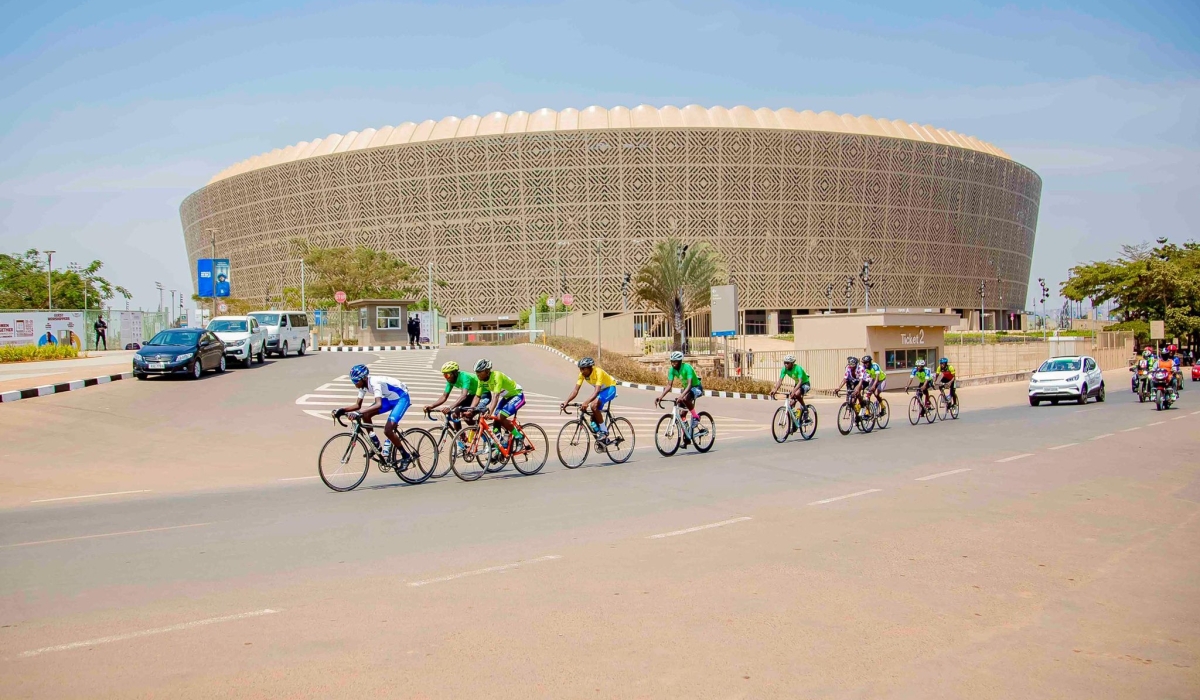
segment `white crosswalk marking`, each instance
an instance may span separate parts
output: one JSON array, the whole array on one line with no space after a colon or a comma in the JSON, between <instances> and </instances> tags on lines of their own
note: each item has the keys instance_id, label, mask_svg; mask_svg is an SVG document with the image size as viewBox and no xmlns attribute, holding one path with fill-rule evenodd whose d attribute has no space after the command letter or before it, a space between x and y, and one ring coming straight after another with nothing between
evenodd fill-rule
<instances>
[{"instance_id":1,"label":"white crosswalk marking","mask_svg":"<svg viewBox=\"0 0 1200 700\"><path fill-rule=\"evenodd\" d=\"M394 377L406 385L412 400L412 407L401 422L401 426L433 428L436 424L425 419L421 407L439 399L445 388L445 381L439 372L438 349L395 352L379 352L377 361L366 363L373 373ZM296 399L295 403L302 411L316 418L328 419L330 409L354 403L358 391L345 374L331 379ZM558 406L562 398L525 390L526 404L519 413L521 421L540 424L546 431L550 440L554 441L561 426L575 417L560 413ZM627 418L633 425L640 440L653 440L654 427L665 411L621 405L619 399L613 414ZM768 426L748 419L716 416L719 435L743 434L763 431ZM450 398L458 394L455 388ZM564 386L564 396L569 388Z\"/></svg>"}]
</instances>

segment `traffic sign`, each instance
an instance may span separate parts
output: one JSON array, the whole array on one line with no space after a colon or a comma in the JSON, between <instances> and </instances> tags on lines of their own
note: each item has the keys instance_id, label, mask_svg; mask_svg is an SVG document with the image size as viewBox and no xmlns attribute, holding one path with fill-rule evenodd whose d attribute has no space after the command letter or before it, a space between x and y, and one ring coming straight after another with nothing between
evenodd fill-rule
<instances>
[{"instance_id":1,"label":"traffic sign","mask_svg":"<svg viewBox=\"0 0 1200 700\"><path fill-rule=\"evenodd\" d=\"M347 296L344 291L336 291L334 296L336 303L342 304L346 302Z\"/></svg>"},{"instance_id":2,"label":"traffic sign","mask_svg":"<svg viewBox=\"0 0 1200 700\"><path fill-rule=\"evenodd\" d=\"M554 311L556 308L556 299L553 297L549 297L547 300L547 305L550 311Z\"/></svg>"},{"instance_id":3,"label":"traffic sign","mask_svg":"<svg viewBox=\"0 0 1200 700\"><path fill-rule=\"evenodd\" d=\"M321 326L325 324L326 320L325 315L325 310L318 309L313 312L315 325Z\"/></svg>"},{"instance_id":4,"label":"traffic sign","mask_svg":"<svg viewBox=\"0 0 1200 700\"><path fill-rule=\"evenodd\" d=\"M221 313L226 313L228 310L228 305L223 302L218 305L218 311Z\"/></svg>"},{"instance_id":5,"label":"traffic sign","mask_svg":"<svg viewBox=\"0 0 1200 700\"><path fill-rule=\"evenodd\" d=\"M562 296L562 300L563 304L567 306L571 306L574 300L573 295L568 293Z\"/></svg>"}]
</instances>

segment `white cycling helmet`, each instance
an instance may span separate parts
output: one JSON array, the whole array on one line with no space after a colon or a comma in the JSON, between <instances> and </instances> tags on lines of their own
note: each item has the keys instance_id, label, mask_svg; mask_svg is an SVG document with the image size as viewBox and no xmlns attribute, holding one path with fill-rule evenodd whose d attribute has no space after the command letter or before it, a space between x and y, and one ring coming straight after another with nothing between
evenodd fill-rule
<instances>
[{"instance_id":1,"label":"white cycling helmet","mask_svg":"<svg viewBox=\"0 0 1200 700\"><path fill-rule=\"evenodd\" d=\"M477 361L474 367L474 371L478 373L478 372L487 371L492 369L492 364L490 360L486 359L481 359Z\"/></svg>"},{"instance_id":2,"label":"white cycling helmet","mask_svg":"<svg viewBox=\"0 0 1200 700\"><path fill-rule=\"evenodd\" d=\"M789 354L782 359L785 364L795 364L796 360L795 356Z\"/></svg>"},{"instance_id":3,"label":"white cycling helmet","mask_svg":"<svg viewBox=\"0 0 1200 700\"><path fill-rule=\"evenodd\" d=\"M680 351L675 351L670 354L669 359L672 362L680 361L681 363L684 359L684 353Z\"/></svg>"}]
</instances>

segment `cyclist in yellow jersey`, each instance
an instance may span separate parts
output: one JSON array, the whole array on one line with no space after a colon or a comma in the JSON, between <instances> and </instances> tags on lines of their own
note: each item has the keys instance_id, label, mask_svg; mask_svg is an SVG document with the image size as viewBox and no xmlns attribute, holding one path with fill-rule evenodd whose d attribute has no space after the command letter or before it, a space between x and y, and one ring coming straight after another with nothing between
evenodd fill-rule
<instances>
[{"instance_id":1,"label":"cyclist in yellow jersey","mask_svg":"<svg viewBox=\"0 0 1200 700\"><path fill-rule=\"evenodd\" d=\"M616 389L617 383L614 378L602 369L596 366L593 358L586 357L579 360L578 365L580 373L575 386L568 397L560 405L560 410L565 410L566 404L570 403L577 395L584 382L591 384L594 388L593 394L581 407L581 413L590 413L596 432L602 441L607 439L607 428L604 421L603 412L617 395Z\"/></svg>"}]
</instances>

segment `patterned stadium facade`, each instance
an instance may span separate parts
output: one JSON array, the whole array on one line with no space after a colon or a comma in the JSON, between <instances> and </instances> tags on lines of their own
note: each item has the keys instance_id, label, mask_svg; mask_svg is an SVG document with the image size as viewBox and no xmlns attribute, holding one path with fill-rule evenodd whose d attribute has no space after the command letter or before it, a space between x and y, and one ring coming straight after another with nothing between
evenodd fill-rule
<instances>
[{"instance_id":1,"label":"patterned stadium facade","mask_svg":"<svg viewBox=\"0 0 1200 700\"><path fill-rule=\"evenodd\" d=\"M318 247L363 245L389 251L419 268L434 262L436 276L449 283L435 294L444 311L453 315L510 313L529 306L541 293L573 292L577 308L595 309L598 240L601 306L608 311L623 308L625 273L634 273L657 240L671 236L710 243L722 254L745 310L824 310L831 283L833 307L844 306L846 280L871 258L872 306L979 309L979 282L986 281L985 306L992 311L1024 308L1041 190L1040 176L989 144L932 127L828 113L763 110L641 107L500 114L353 132L273 151L229 168L182 202L181 218L193 276L196 258L208 257L214 235L217 255L231 259L236 296L254 299L299 284L299 262L290 243L298 238ZM852 304L860 306L862 288L856 284Z\"/></svg>"}]
</instances>

